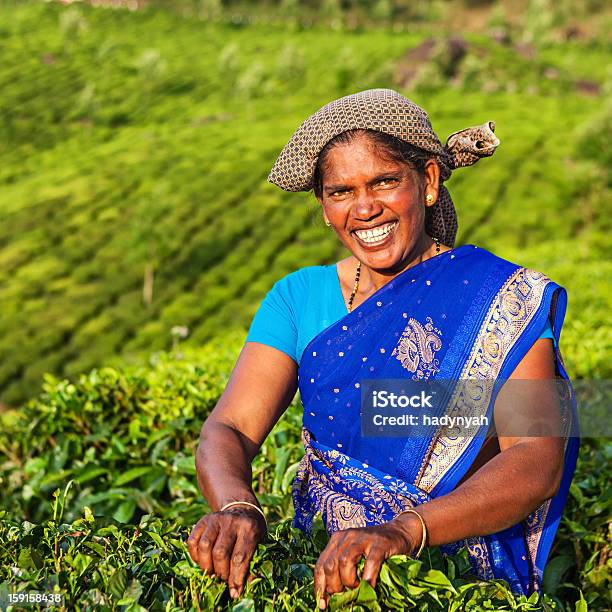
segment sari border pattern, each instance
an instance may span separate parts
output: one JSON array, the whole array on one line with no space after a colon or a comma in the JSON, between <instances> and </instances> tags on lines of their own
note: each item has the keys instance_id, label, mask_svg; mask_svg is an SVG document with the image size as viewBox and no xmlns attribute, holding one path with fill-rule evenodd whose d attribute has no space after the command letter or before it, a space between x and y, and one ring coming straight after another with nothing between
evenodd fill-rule
<instances>
[{"instance_id":1,"label":"sari border pattern","mask_svg":"<svg viewBox=\"0 0 612 612\"><path fill-rule=\"evenodd\" d=\"M532 587L536 592L540 590L543 577L543 570L536 563L537 556L547 516L550 510L552 503L552 499L548 499L539 508L526 518L523 523L525 535L526 548L532 561L533 574ZM574 426L574 417L572 409L572 405L575 401L574 391L564 385L560 388L564 393L560 396L561 401L562 419L562 435L565 439L564 450L564 456L566 455L570 438L569 436Z\"/></svg>"},{"instance_id":2,"label":"sari border pattern","mask_svg":"<svg viewBox=\"0 0 612 612\"><path fill-rule=\"evenodd\" d=\"M303 427L302 434L306 454L299 463L292 491L295 508L310 509L299 518L296 513L297 525L309 531L316 511L321 512L328 533L351 528L363 527L387 522L402 511L428 501L428 496L401 480L386 474L381 478L336 449L319 449L313 445L310 432Z\"/></svg>"},{"instance_id":3,"label":"sari border pattern","mask_svg":"<svg viewBox=\"0 0 612 612\"><path fill-rule=\"evenodd\" d=\"M486 414L494 387L494 383L507 357L540 306L546 285L552 281L541 272L522 267L517 269L501 287L492 302L477 335L469 357L464 366L460 378L467 383L456 390L451 400L452 413L473 416ZM435 436L425 457L415 485L429 494L472 442L472 436L476 434L479 426L475 425L462 437L450 436L448 430L441 428ZM468 402L463 401L466 390L472 394ZM469 406L470 414L466 413L465 406Z\"/></svg>"},{"instance_id":4,"label":"sari border pattern","mask_svg":"<svg viewBox=\"0 0 612 612\"><path fill-rule=\"evenodd\" d=\"M452 413L473 416L487 413L497 377L510 352L540 307L545 288L552 281L543 274L533 269L521 267L512 274L502 286L491 303L461 374L461 379L469 382L455 392L451 400ZM425 457L415 484L422 490L430 493L468 448L474 438L466 436L453 437L442 427L435 436ZM538 546L550 504L546 502L528 517L523 523L526 539L526 548L534 566ZM486 579L493 576L493 570L484 538L469 538L466 543L471 558L481 576ZM476 435L478 426L474 426L468 434ZM467 404L463 401L465 392L470 394ZM465 409L466 405L470 407L468 415Z\"/></svg>"}]
</instances>

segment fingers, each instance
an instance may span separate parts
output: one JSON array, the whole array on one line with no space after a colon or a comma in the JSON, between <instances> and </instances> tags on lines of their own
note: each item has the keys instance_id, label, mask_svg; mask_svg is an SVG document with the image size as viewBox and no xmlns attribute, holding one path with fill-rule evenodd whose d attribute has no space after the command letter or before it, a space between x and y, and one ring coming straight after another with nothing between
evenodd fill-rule
<instances>
[{"instance_id":1,"label":"fingers","mask_svg":"<svg viewBox=\"0 0 612 612\"><path fill-rule=\"evenodd\" d=\"M357 574L357 565L364 553L361 544L353 543L339 553L338 564L341 584L345 587L354 588L359 585L359 580Z\"/></svg>"},{"instance_id":2,"label":"fingers","mask_svg":"<svg viewBox=\"0 0 612 612\"><path fill-rule=\"evenodd\" d=\"M326 589L326 583L325 572L319 558L314 570L314 586L315 598L320 609L326 609L328 597Z\"/></svg>"},{"instance_id":3,"label":"fingers","mask_svg":"<svg viewBox=\"0 0 612 612\"><path fill-rule=\"evenodd\" d=\"M374 546L367 553L362 575L362 579L370 583L371 587L375 587L382 564L386 557L385 550Z\"/></svg>"},{"instance_id":4,"label":"fingers","mask_svg":"<svg viewBox=\"0 0 612 612\"><path fill-rule=\"evenodd\" d=\"M198 543L202 533L204 530L206 525L207 517L205 516L200 519L193 528L187 541L189 553L192 558L194 562L199 563L198 547Z\"/></svg>"},{"instance_id":5,"label":"fingers","mask_svg":"<svg viewBox=\"0 0 612 612\"><path fill-rule=\"evenodd\" d=\"M221 513L213 513L205 516L195 525L187 541L190 555L195 562L206 572L228 582L231 597L236 598L241 594L248 575L249 566L258 542L265 538L265 527L258 515L238 509Z\"/></svg>"},{"instance_id":6,"label":"fingers","mask_svg":"<svg viewBox=\"0 0 612 612\"><path fill-rule=\"evenodd\" d=\"M340 592L346 588L356 588L359 584L357 566L362 556L366 558L362 575L362 579L368 582L375 588L382 564L387 557L398 552L397 535L394 530L388 524L369 528L350 529L334 533L315 565L314 580L315 594L320 610L327 607L330 595Z\"/></svg>"},{"instance_id":7,"label":"fingers","mask_svg":"<svg viewBox=\"0 0 612 612\"><path fill-rule=\"evenodd\" d=\"M359 582L357 575L357 564L364 552L362 543L354 537L358 530L346 530L332 535L331 539L319 558L315 567L314 578L315 595L318 601L319 608L324 609L331 594L341 592L345 587L352 588L358 586Z\"/></svg>"},{"instance_id":8,"label":"fingers","mask_svg":"<svg viewBox=\"0 0 612 612\"><path fill-rule=\"evenodd\" d=\"M218 525L210 520L210 515L202 518L194 527L187 541L189 552L192 558L203 570L208 571L211 575L213 572L213 567L211 555L212 547L216 538L218 530Z\"/></svg>"},{"instance_id":9,"label":"fingers","mask_svg":"<svg viewBox=\"0 0 612 612\"><path fill-rule=\"evenodd\" d=\"M222 529L219 533L215 541L212 551L212 559L214 566L214 574L226 583L228 579L230 567L230 559L233 552L234 544L237 538L237 534L234 530Z\"/></svg>"},{"instance_id":10,"label":"fingers","mask_svg":"<svg viewBox=\"0 0 612 612\"><path fill-rule=\"evenodd\" d=\"M215 522L209 521L206 526L197 544L198 556L198 563L201 568L210 575L214 575L214 566L212 552L217 537L219 532L219 525Z\"/></svg>"},{"instance_id":11,"label":"fingers","mask_svg":"<svg viewBox=\"0 0 612 612\"><path fill-rule=\"evenodd\" d=\"M231 558L231 562L228 583L230 590L230 595L234 598L238 597L242 592L248 573L250 561L254 552L256 543L249 533L243 530L238 533Z\"/></svg>"}]
</instances>

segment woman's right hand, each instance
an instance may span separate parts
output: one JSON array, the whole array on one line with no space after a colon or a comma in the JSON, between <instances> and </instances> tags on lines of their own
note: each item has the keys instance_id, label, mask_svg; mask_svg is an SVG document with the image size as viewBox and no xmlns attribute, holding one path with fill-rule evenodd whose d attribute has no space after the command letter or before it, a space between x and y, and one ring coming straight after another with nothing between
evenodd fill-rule
<instances>
[{"instance_id":1,"label":"woman's right hand","mask_svg":"<svg viewBox=\"0 0 612 612\"><path fill-rule=\"evenodd\" d=\"M199 520L192 530L187 542L192 559L209 575L214 575L228 583L231 598L236 598L240 596L247 578L250 562L258 544L264 540L266 535L266 524L261 514L255 508L235 506L227 510L206 515Z\"/></svg>"},{"instance_id":2,"label":"woman's right hand","mask_svg":"<svg viewBox=\"0 0 612 612\"><path fill-rule=\"evenodd\" d=\"M231 596L238 597L245 585L251 560L257 545L266 537L265 517L257 510L257 500L252 489L252 462L263 442L294 397L297 389L297 363L282 351L266 345L250 341L245 343L224 392L202 427L195 463L199 487L204 497L212 508L220 508L236 500L255 504L256 508L245 505L234 505L222 512L217 512L204 516L194 527L188 541L190 556L206 572L228 582Z\"/></svg>"}]
</instances>

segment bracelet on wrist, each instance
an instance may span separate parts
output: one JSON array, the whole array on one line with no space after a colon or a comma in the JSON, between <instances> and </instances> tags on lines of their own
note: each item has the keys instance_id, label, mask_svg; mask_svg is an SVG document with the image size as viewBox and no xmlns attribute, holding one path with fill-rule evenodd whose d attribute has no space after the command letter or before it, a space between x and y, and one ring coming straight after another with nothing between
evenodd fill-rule
<instances>
[{"instance_id":1,"label":"bracelet on wrist","mask_svg":"<svg viewBox=\"0 0 612 612\"><path fill-rule=\"evenodd\" d=\"M424 521L420 513L413 509L407 509L397 514L395 519L404 514L413 514L417 516L421 524L422 530L422 536L420 545L414 557L415 559L419 558L425 546L427 538L427 529Z\"/></svg>"},{"instance_id":2,"label":"bracelet on wrist","mask_svg":"<svg viewBox=\"0 0 612 612\"><path fill-rule=\"evenodd\" d=\"M222 512L230 508L235 506L242 505L247 506L253 508L260 513L263 519L266 526L266 532L268 527L266 518L264 513L262 509L257 505L247 501L234 501L226 504L218 510Z\"/></svg>"}]
</instances>

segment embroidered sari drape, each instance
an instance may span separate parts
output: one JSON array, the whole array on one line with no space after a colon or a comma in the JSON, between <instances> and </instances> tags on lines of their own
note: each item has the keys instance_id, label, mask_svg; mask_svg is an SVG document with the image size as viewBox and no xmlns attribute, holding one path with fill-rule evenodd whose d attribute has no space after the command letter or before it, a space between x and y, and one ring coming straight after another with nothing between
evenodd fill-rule
<instances>
[{"instance_id":1,"label":"embroidered sari drape","mask_svg":"<svg viewBox=\"0 0 612 612\"><path fill-rule=\"evenodd\" d=\"M450 437L442 430L430 437L364 437L360 431L361 380L381 378L473 380L485 385L477 410L491 417L497 391L490 382L509 378L550 318L556 342L555 355L557 377L569 380L557 347L566 307L566 291L541 273L514 264L472 245L465 245L440 254L401 273L352 311L314 338L303 353L299 369L299 388L304 409L303 434L305 453L293 486L296 526L308 532L316 513L321 513L328 532L380 524L393 519L403 509L416 506L452 491L466 474L482 446L485 434L476 427L470 436ZM472 538L442 547L448 553L466 546L476 575L484 579L499 578L507 580L515 592L527 594L540 588L543 569L557 529L577 459L578 437L566 438L563 479L558 493L519 524L492 535ZM570 383L563 425L575 431L575 399Z\"/></svg>"}]
</instances>

